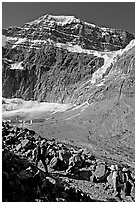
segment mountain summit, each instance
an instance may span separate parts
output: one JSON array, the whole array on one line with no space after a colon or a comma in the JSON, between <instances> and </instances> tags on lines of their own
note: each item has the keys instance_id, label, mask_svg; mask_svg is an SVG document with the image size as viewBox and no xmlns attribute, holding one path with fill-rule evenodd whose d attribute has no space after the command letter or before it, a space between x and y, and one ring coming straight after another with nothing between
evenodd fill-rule
<instances>
[{"instance_id":1,"label":"mountain summit","mask_svg":"<svg viewBox=\"0 0 137 204\"><path fill-rule=\"evenodd\" d=\"M43 25L47 23L49 24L47 25L52 27L52 26L55 22L57 25L61 25L62 26L67 24L76 23L80 23L80 20L78 19L74 16L65 16L63 15L59 16L47 15L49 14L45 15L29 23L30 24L34 24L34 23L38 24L41 23L39 24L43 23Z\"/></svg>"},{"instance_id":2,"label":"mountain summit","mask_svg":"<svg viewBox=\"0 0 137 204\"><path fill-rule=\"evenodd\" d=\"M125 47L135 37L133 35L125 31L118 29L104 28L98 27L98 26L81 21L73 16L59 16L45 15L31 22L25 24L21 27L11 27L7 29L3 29L3 35L13 37L19 38L18 44L19 44L23 43L28 44L32 39L34 43L34 39L35 41L35 46L39 43L45 43L42 41L49 40L56 43L63 43L73 45L78 45L82 48L85 49L89 49L101 51L112 51L121 49ZM40 40L37 43L36 40Z\"/></svg>"}]
</instances>

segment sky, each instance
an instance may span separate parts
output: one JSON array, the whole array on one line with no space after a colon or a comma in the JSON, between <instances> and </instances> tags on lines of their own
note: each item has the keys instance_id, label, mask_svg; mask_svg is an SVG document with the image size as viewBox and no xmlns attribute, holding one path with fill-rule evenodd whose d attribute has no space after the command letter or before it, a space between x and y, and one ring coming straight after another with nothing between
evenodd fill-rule
<instances>
[{"instance_id":1,"label":"sky","mask_svg":"<svg viewBox=\"0 0 137 204\"><path fill-rule=\"evenodd\" d=\"M89 23L104 27L117 28L122 29L128 31L132 33L135 33L135 3L133 2L3 2L2 5L2 28L6 28L10 26L20 26L27 22L33 21L34 20L41 16L48 14L53 15L72 15L78 18L83 21L89 22Z\"/></svg>"}]
</instances>

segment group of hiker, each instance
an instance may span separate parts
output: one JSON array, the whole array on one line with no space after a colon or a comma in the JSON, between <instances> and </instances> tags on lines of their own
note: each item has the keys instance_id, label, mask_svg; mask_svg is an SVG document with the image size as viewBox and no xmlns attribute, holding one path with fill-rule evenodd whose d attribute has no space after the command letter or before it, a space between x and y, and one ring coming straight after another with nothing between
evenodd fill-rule
<instances>
[{"instance_id":1,"label":"group of hiker","mask_svg":"<svg viewBox=\"0 0 137 204\"><path fill-rule=\"evenodd\" d=\"M117 165L111 165L110 169L112 174L113 187L114 191L114 196L116 196L120 198L121 200L121 194L123 194L123 196L131 196L132 199L134 200L132 196L131 194L133 189L134 189L135 185L135 180L132 176L132 173L128 168L124 167L122 168Z\"/></svg>"},{"instance_id":2,"label":"group of hiker","mask_svg":"<svg viewBox=\"0 0 137 204\"><path fill-rule=\"evenodd\" d=\"M104 175L100 177L96 177L94 174L97 165L96 161L92 157L91 161L84 153L84 150L82 149L76 151L72 150L72 151L67 149L63 144L59 144L58 149L56 146L54 149L54 141L52 144L48 144L44 138L42 141L37 142L37 146L34 150L34 153L35 152L33 157L35 161L37 166L40 159L44 167L46 173L48 174L48 165L55 170L65 170L66 174L66 176L69 175L74 174L78 174L79 170L85 165L90 165L92 166L91 170L92 172L93 182L97 183L101 182L105 182L105 181L109 183L113 186L114 196L119 198L121 201L121 195L127 196L131 196L132 197L131 193L133 189L135 186L135 180L132 176L132 172L127 168L118 166L119 165L110 165L112 166L105 165L105 170Z\"/></svg>"},{"instance_id":3,"label":"group of hiker","mask_svg":"<svg viewBox=\"0 0 137 204\"><path fill-rule=\"evenodd\" d=\"M3 137L3 148L12 149L14 153L23 156L23 155L33 162L35 166L39 168L40 160L47 176L52 171L63 171L64 175L69 177L76 175L79 179L81 175L81 170L85 168L84 173L84 179L88 177L90 182L97 183L101 183L105 182L109 185L113 187L113 192L115 197L117 197L121 200L121 195L132 197L132 193L135 188L135 178L132 171L130 171L129 167L121 166L116 164L112 164L104 163L103 165L103 170L101 170L101 167L99 164L98 159L93 156L92 153L85 149L83 149L69 145L54 140L48 140L36 135L34 131L24 128L13 127L8 123L3 123L3 127L2 131ZM85 175L88 169L89 174ZM101 171L101 174L97 172Z\"/></svg>"}]
</instances>

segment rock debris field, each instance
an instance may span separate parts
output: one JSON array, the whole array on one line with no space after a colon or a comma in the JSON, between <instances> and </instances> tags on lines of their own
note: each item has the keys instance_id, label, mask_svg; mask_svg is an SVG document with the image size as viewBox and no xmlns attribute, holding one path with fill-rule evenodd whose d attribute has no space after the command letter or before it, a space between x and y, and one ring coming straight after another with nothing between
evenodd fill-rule
<instances>
[{"instance_id":1,"label":"rock debris field","mask_svg":"<svg viewBox=\"0 0 137 204\"><path fill-rule=\"evenodd\" d=\"M135 188L133 184L130 193L125 196L121 195L121 199L114 195L114 192L112 178L112 174L110 170L110 166L116 164L100 158L96 158L88 149L74 146L72 144L63 142L53 139L49 139L43 138L34 131L24 127L19 127L12 125L7 121L3 121L2 124L2 191L2 201L5 202L66 202L117 202L122 201L127 202L131 202L135 201ZM46 145L48 151L47 156L45 161L48 168L48 174L45 172L44 167L41 161L39 161L37 166L34 157L36 148L38 143ZM70 159L75 155L80 155L81 161L79 168L71 168L70 163ZM134 169L128 166L124 166L121 164L120 168L127 167L132 176L134 184L135 182ZM62 160L60 156L60 152L63 154ZM71 169L71 171L67 170Z\"/></svg>"}]
</instances>

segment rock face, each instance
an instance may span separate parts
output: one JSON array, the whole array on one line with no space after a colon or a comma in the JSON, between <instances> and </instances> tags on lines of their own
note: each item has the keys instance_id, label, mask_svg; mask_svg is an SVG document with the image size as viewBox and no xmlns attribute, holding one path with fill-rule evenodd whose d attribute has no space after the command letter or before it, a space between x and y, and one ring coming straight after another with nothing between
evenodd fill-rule
<instances>
[{"instance_id":1,"label":"rock face","mask_svg":"<svg viewBox=\"0 0 137 204\"><path fill-rule=\"evenodd\" d=\"M65 103L72 102L81 103L85 101L83 97L78 96L79 89L85 92L85 86L93 87L91 85L101 78L101 79L110 72L120 49L124 49L134 38L134 36L128 32L116 29L103 28L80 21L80 20L70 16L54 16L46 15L32 22L24 24L22 27L11 27L7 29L3 29L3 87L3 97L11 98L15 97L22 98L26 100L33 100ZM88 98L91 94L89 91ZM100 77L98 73L102 73Z\"/></svg>"},{"instance_id":2,"label":"rock face","mask_svg":"<svg viewBox=\"0 0 137 204\"><path fill-rule=\"evenodd\" d=\"M79 81L84 81L85 79L89 79L94 71L93 69L97 69L103 65L104 59L100 57L96 58L97 57L93 55L89 55L82 53L71 53L66 50L57 48L55 47L47 46L35 51L33 50L27 55L23 61L23 69L10 69L10 65L4 63L3 70L3 97L21 97L25 99L32 99L42 101L61 101L65 100L71 96ZM11 52L7 55L11 56ZM16 58L16 54L12 55ZM18 49L22 50L22 48L18 48Z\"/></svg>"},{"instance_id":3,"label":"rock face","mask_svg":"<svg viewBox=\"0 0 137 204\"><path fill-rule=\"evenodd\" d=\"M134 38L133 35L125 31L118 29L101 28L95 25L84 22L81 21L73 16L57 16L45 15L36 20L29 23L24 24L22 27L11 27L7 29L3 29L3 35L16 38L21 38L20 42L21 43L17 42L23 44L25 43L24 42L29 42L29 40L40 40L45 41L49 39L55 41L53 42L66 43L70 43L74 45L80 45L82 48L89 49L105 51L110 51L117 50L123 48ZM24 44L26 45L28 44L26 43Z\"/></svg>"}]
</instances>

